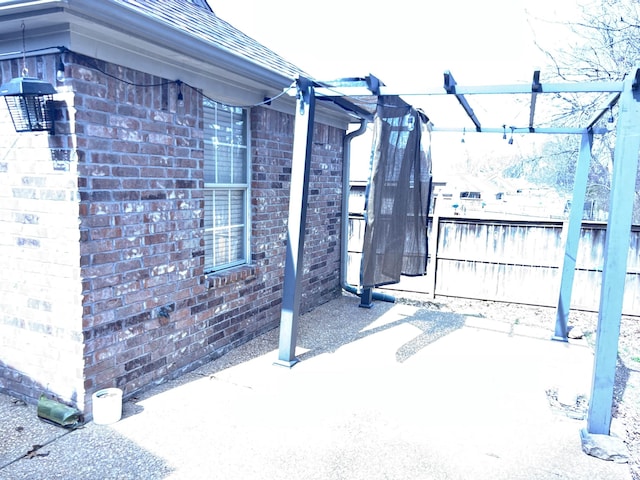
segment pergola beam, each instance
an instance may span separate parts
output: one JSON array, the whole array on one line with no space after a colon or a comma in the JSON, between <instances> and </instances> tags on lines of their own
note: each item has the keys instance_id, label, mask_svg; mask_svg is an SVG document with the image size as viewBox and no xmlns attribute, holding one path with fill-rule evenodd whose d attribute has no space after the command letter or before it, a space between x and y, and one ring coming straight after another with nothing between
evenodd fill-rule
<instances>
[{"instance_id":1,"label":"pergola beam","mask_svg":"<svg viewBox=\"0 0 640 480\"><path fill-rule=\"evenodd\" d=\"M537 97L538 93L542 91L542 86L539 81L540 77L540 71L536 70L534 73L531 89L530 115L529 118L529 130L533 129L535 112L536 102Z\"/></svg>"},{"instance_id":2,"label":"pergola beam","mask_svg":"<svg viewBox=\"0 0 640 480\"><path fill-rule=\"evenodd\" d=\"M606 128L554 127L531 128L527 127L509 127L513 134L519 134L535 133L542 134L572 134L581 135L590 132L594 134L604 134L610 132ZM431 132L443 132L458 133L469 132L465 128L455 127L441 127L433 126ZM504 134L505 130L503 126L498 127L482 127L479 133L497 133Z\"/></svg>"},{"instance_id":3,"label":"pergola beam","mask_svg":"<svg viewBox=\"0 0 640 480\"><path fill-rule=\"evenodd\" d=\"M452 75L448 70L444 74L444 87L447 94L453 94L456 98L465 111L467 115L475 125L476 131L481 132L481 125L474 112L472 108L469 104L464 95L457 92L456 86L456 82Z\"/></svg>"},{"instance_id":4,"label":"pergola beam","mask_svg":"<svg viewBox=\"0 0 640 480\"><path fill-rule=\"evenodd\" d=\"M612 93L609 97L605 107L596 112L596 113L591 119L588 123L588 128L593 127L609 110L610 114L612 108L618 101L620 97L620 92L615 92L617 93Z\"/></svg>"},{"instance_id":5,"label":"pergola beam","mask_svg":"<svg viewBox=\"0 0 640 480\"><path fill-rule=\"evenodd\" d=\"M578 82L574 83L541 83L539 94L567 93L620 93L623 88L623 82ZM455 84L455 93L459 95L486 95L517 94L530 95L532 91L532 84L514 84L470 86L462 86ZM317 97L363 96L371 95L371 91L365 86L339 86L335 87L316 87L316 93ZM378 95L405 96L433 96L449 95L451 94L441 87L430 88L422 90L399 90L393 87L380 86ZM295 91L290 93L295 96Z\"/></svg>"},{"instance_id":6,"label":"pergola beam","mask_svg":"<svg viewBox=\"0 0 640 480\"><path fill-rule=\"evenodd\" d=\"M336 98L331 98L331 102L345 109L345 110L353 112L361 118L371 122L374 118L374 114L361 107L350 102L340 97L334 97Z\"/></svg>"}]
</instances>

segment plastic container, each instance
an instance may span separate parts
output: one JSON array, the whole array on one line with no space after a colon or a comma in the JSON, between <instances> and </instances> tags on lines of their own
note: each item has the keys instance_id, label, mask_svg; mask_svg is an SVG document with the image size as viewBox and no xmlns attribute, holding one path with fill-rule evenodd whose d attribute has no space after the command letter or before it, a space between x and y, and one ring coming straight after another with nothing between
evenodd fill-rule
<instances>
[{"instance_id":1,"label":"plastic container","mask_svg":"<svg viewBox=\"0 0 640 480\"><path fill-rule=\"evenodd\" d=\"M107 388L96 391L92 396L93 406L93 419L94 423L99 424L106 425L118 422L121 418L122 414L122 397L123 393L121 389L117 388Z\"/></svg>"}]
</instances>

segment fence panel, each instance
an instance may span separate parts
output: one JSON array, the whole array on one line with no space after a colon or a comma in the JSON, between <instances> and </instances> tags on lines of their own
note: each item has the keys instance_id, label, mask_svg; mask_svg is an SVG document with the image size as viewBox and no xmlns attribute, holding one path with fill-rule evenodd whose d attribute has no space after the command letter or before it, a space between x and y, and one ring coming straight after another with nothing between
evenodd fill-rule
<instances>
[{"instance_id":1,"label":"fence panel","mask_svg":"<svg viewBox=\"0 0 640 480\"><path fill-rule=\"evenodd\" d=\"M436 218L429 225L436 224L437 242L430 241L430 245L436 245L436 251L429 251L429 271L432 276L404 277L399 284L385 287L394 290L403 290L440 295L556 307L558 299L562 261L564 254L563 221L524 221L473 219L462 217ZM576 270L572 295L571 307L584 310L597 311L599 306L606 224L585 221L582 226L576 261ZM623 311L626 315L640 315L640 226L634 226L631 233ZM350 220L349 258L348 281L354 284L358 283L364 224L362 217L353 216Z\"/></svg>"}]
</instances>

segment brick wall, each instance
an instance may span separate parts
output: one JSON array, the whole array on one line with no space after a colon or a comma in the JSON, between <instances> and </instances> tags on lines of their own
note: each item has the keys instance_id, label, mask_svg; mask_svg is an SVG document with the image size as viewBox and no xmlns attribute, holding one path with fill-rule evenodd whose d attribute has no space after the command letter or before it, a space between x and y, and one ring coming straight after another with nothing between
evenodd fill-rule
<instances>
[{"instance_id":1,"label":"brick wall","mask_svg":"<svg viewBox=\"0 0 640 480\"><path fill-rule=\"evenodd\" d=\"M3 343L0 352L0 389L34 401L42 388L88 412L93 391L116 385L128 394L186 372L279 325L283 279L294 117L261 107L251 109L252 192L251 263L216 275L204 276L202 96L190 88L183 88L185 107L176 106L176 85L163 79L66 52L66 82L59 86L58 134L15 134L7 127L6 108L0 109L4 133L0 138L0 219L5 233L0 240L0 268L9 273L0 280L0 325ZM325 125L316 125L305 250L303 312L339 294L339 245L342 141L344 132ZM9 65L9 74L3 69L3 82L14 75Z\"/></svg>"},{"instance_id":2,"label":"brick wall","mask_svg":"<svg viewBox=\"0 0 640 480\"><path fill-rule=\"evenodd\" d=\"M85 152L79 166L81 201L81 245L84 295L85 383L88 392L114 384L129 393L202 364L278 325L283 281L286 222L293 137L293 117L263 108L252 110L252 264L208 277L203 275L202 223L203 207L202 191L203 181L202 102L197 93L184 88L185 110L176 111L174 87L129 87L99 72L88 64L74 69L79 149ZM338 243L342 132L318 124L309 212L307 255L303 311L335 297L339 290L339 250ZM159 84L163 80L105 64L101 69L139 84ZM162 307L170 315L161 315Z\"/></svg>"},{"instance_id":3,"label":"brick wall","mask_svg":"<svg viewBox=\"0 0 640 480\"><path fill-rule=\"evenodd\" d=\"M253 148L253 179L252 184L254 213L253 236L254 263L270 276L269 286L277 287L273 300L280 301L286 248L286 223L288 219L288 199L290 184L291 162L295 120L293 116L265 109L254 109L251 116ZM325 125L316 124L314 131L313 160L311 170L304 252L303 281L301 313L335 297L339 291L340 247L339 241L341 196L342 142L344 132Z\"/></svg>"},{"instance_id":4,"label":"brick wall","mask_svg":"<svg viewBox=\"0 0 640 480\"><path fill-rule=\"evenodd\" d=\"M0 272L0 389L22 399L35 399L42 393L53 393L62 400L83 402L83 383L80 270L77 177L65 104L71 98L62 85L56 98L58 106L56 136L45 132L15 134L4 100L0 98ZM55 85L55 57L38 57L28 59L28 69L31 76L39 75ZM0 61L1 83L21 75L22 61Z\"/></svg>"}]
</instances>

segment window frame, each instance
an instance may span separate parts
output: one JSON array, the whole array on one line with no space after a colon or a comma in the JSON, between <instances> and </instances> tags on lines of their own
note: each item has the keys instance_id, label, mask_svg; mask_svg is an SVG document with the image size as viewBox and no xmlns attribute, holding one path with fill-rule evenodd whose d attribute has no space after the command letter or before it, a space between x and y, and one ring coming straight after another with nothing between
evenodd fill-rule
<instances>
[{"instance_id":1,"label":"window frame","mask_svg":"<svg viewBox=\"0 0 640 480\"><path fill-rule=\"evenodd\" d=\"M204 218L204 274L210 274L219 273L240 266L249 264L251 256L250 246L251 240L251 160L250 116L248 109L230 106L205 98L203 102L203 124L204 158L203 162L204 186L203 190L204 194L203 214ZM243 211L240 223L232 221L233 202L229 200L227 204L228 209L226 213L227 221L222 224L214 216L215 209L216 193L226 193L228 197L234 193L240 192L245 195L240 204ZM209 161L213 170L217 168L215 153L217 148L227 148L230 161L230 182L216 182L206 178L207 165ZM216 231L228 236L224 254L228 256L235 250L231 244L233 240L233 231L241 228L241 239L238 245L242 252L239 257L216 263ZM238 150L245 152L242 157L244 172L243 182L233 181L233 160L237 158ZM210 134L211 129L208 125L215 125L214 130L227 128L227 132L232 142L220 142L217 136ZM243 131L240 136L244 139L244 145L234 141L239 136L234 128L239 115L241 118ZM219 108L223 110L229 117L229 123L225 124L218 121ZM212 124L207 122L208 110L215 120ZM207 157L214 154L213 158Z\"/></svg>"}]
</instances>

